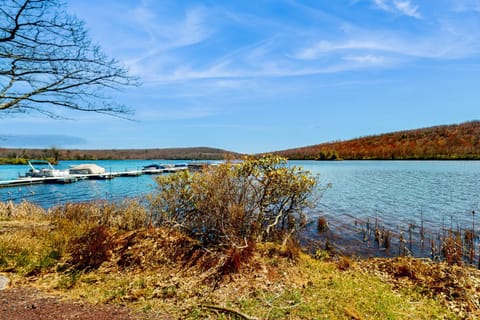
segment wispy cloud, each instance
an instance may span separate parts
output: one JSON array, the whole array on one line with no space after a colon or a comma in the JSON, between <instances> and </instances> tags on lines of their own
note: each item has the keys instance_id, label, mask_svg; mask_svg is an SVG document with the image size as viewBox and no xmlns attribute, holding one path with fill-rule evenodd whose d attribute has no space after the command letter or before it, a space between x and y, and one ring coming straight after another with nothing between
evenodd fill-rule
<instances>
[{"instance_id":1,"label":"wispy cloud","mask_svg":"<svg viewBox=\"0 0 480 320\"><path fill-rule=\"evenodd\" d=\"M185 9L185 11L169 16L162 12L158 12L155 8L153 3L142 2L139 6L132 8L130 12L125 12L125 18L129 21L135 23L135 27L144 30L149 36L147 44L154 45L163 50L186 46L198 43L209 37L212 31L208 28L208 13L206 9L200 6L192 7Z\"/></svg>"},{"instance_id":2,"label":"wispy cloud","mask_svg":"<svg viewBox=\"0 0 480 320\"><path fill-rule=\"evenodd\" d=\"M469 11L480 12L480 1L478 0L451 0L451 5L453 6L453 10L459 12L464 12Z\"/></svg>"},{"instance_id":3,"label":"wispy cloud","mask_svg":"<svg viewBox=\"0 0 480 320\"><path fill-rule=\"evenodd\" d=\"M367 55L346 56L343 59L346 61L350 61L358 63L362 65L371 65L376 66L380 65L385 64L386 60L386 58L382 56L375 55L369 54L365 54Z\"/></svg>"},{"instance_id":4,"label":"wispy cloud","mask_svg":"<svg viewBox=\"0 0 480 320\"><path fill-rule=\"evenodd\" d=\"M121 53L123 59L134 73L140 76L145 84L154 85L209 80L208 85L225 90L231 90L243 85L248 79L276 77L293 77L371 68L389 68L417 59L454 59L466 57L479 52L479 42L463 29L428 19L428 6L423 4L425 19L416 0L370 0L376 8L397 15L415 18L407 28L398 21L392 25L383 25L380 29L376 23L359 25L356 19L338 15L319 4L306 5L301 2L292 0L281 4L288 7L296 18L295 23L288 23L292 17L274 16L253 10L249 4L241 4L240 8L223 3L212 5L175 4L173 12L169 7L174 1L160 7L156 1L144 0L124 12L125 24L131 24L133 29L142 31L138 38L128 37L125 44L134 38L132 48ZM369 9L361 6L363 1L351 0L349 6L356 6L352 11ZM460 2L468 2L471 7L474 0L456 0ZM201 83L197 89L207 92Z\"/></svg>"},{"instance_id":5,"label":"wispy cloud","mask_svg":"<svg viewBox=\"0 0 480 320\"><path fill-rule=\"evenodd\" d=\"M387 3L388 0L373 0L374 4L379 8L386 11L391 11L392 9Z\"/></svg>"},{"instance_id":6,"label":"wispy cloud","mask_svg":"<svg viewBox=\"0 0 480 320\"><path fill-rule=\"evenodd\" d=\"M157 11L147 3L143 3L138 7L134 8L130 13L125 14L129 16L125 19L135 24L137 28L143 30L148 37L142 37L143 41L136 41L137 50L133 51L130 57L125 57L125 62L132 72L143 77L152 72L158 72L160 67L160 69L172 64L178 63L178 58L170 54L172 51L194 45L199 44L207 39L212 35L213 31L208 25L209 14L205 8L201 7L194 7L188 8L177 17L173 16L167 16L163 13Z\"/></svg>"},{"instance_id":7,"label":"wispy cloud","mask_svg":"<svg viewBox=\"0 0 480 320\"><path fill-rule=\"evenodd\" d=\"M411 3L411 1L407 0L373 0L373 2L379 9L390 12L398 14L404 15L418 19L423 18L419 11L419 6Z\"/></svg>"},{"instance_id":8,"label":"wispy cloud","mask_svg":"<svg viewBox=\"0 0 480 320\"><path fill-rule=\"evenodd\" d=\"M418 12L418 6L416 5L412 5L410 1L394 1L394 5L397 10L402 13L408 16L413 17L419 19L423 16Z\"/></svg>"},{"instance_id":9,"label":"wispy cloud","mask_svg":"<svg viewBox=\"0 0 480 320\"><path fill-rule=\"evenodd\" d=\"M163 73L152 74L150 81L155 82L171 82L207 79L217 80L211 83L224 86L225 82L217 81L223 79L243 79L269 77L295 77L309 75L340 72L365 68L378 68L393 67L404 61L410 61L414 59L426 59L447 60L465 57L475 53L478 48L471 44L471 39L463 38L445 34L429 37L409 38L394 34L380 35L367 37L361 36L339 41L320 40L312 45L303 45L303 48L292 48L290 54L280 54L275 50L270 50L266 47L253 49L249 47L239 51L232 55L211 60L210 64L203 67L197 67L187 62L177 65ZM238 83L227 82L230 86Z\"/></svg>"},{"instance_id":10,"label":"wispy cloud","mask_svg":"<svg viewBox=\"0 0 480 320\"><path fill-rule=\"evenodd\" d=\"M321 40L313 45L299 50L294 56L299 59L311 60L320 58L320 57L328 55L336 51L366 50L381 51L394 51L395 49L392 45L384 41L380 41L375 39L351 39L351 40L332 42L334 41Z\"/></svg>"},{"instance_id":11,"label":"wispy cloud","mask_svg":"<svg viewBox=\"0 0 480 320\"><path fill-rule=\"evenodd\" d=\"M312 60L317 60L334 55L347 56L353 54L367 56L377 56L382 53L392 55L396 57L446 60L464 58L480 52L480 42L451 25L446 25L441 27L432 34L411 35L392 31L387 32L383 31L363 30L348 36L347 39L334 41L325 40L321 39L308 46L298 49L294 55L297 59Z\"/></svg>"}]
</instances>

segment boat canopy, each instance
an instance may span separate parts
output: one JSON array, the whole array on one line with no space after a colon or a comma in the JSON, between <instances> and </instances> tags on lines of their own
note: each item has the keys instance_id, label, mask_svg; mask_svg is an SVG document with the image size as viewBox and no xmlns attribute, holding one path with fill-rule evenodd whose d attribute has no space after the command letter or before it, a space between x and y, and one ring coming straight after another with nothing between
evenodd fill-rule
<instances>
[{"instance_id":1,"label":"boat canopy","mask_svg":"<svg viewBox=\"0 0 480 320\"><path fill-rule=\"evenodd\" d=\"M105 173L105 169L95 164L81 164L79 165L73 166L69 169L69 173L72 174L101 174Z\"/></svg>"}]
</instances>

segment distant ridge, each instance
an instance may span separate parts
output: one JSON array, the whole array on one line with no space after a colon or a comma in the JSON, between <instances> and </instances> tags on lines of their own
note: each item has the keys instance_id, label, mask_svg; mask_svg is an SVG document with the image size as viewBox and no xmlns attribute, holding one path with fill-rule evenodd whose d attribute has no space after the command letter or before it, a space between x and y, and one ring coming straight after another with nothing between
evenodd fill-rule
<instances>
[{"instance_id":1,"label":"distant ridge","mask_svg":"<svg viewBox=\"0 0 480 320\"><path fill-rule=\"evenodd\" d=\"M139 160L160 159L168 159L173 160L177 159L188 160L204 160L208 159L213 160L220 159L224 159L227 154L238 158L241 154L221 149L205 147L193 147L191 148L174 148L152 149L106 149L100 150L58 149L54 148L34 149L4 148L0 148L0 158L52 158L56 160L106 160L115 159L124 160L135 159Z\"/></svg>"},{"instance_id":2,"label":"distant ridge","mask_svg":"<svg viewBox=\"0 0 480 320\"><path fill-rule=\"evenodd\" d=\"M472 121L459 124L437 126L362 137L346 141L339 141L273 152L291 159L320 160L337 160L341 159L350 160L389 160L393 159L402 160L431 160L435 159L442 160L458 160L463 159L480 160L480 121Z\"/></svg>"}]
</instances>

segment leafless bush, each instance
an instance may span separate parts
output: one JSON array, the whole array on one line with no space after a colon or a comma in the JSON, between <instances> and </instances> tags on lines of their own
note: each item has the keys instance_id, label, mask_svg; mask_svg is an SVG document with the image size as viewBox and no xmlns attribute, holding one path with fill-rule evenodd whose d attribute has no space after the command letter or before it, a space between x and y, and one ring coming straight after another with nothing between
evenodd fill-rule
<instances>
[{"instance_id":1,"label":"leafless bush","mask_svg":"<svg viewBox=\"0 0 480 320\"><path fill-rule=\"evenodd\" d=\"M149 198L151 219L156 224L182 230L205 245L210 245L241 248L247 246L248 239L259 241L277 241L285 244L289 238L296 235L306 226L307 220L306 209L312 205L312 198L319 179L301 168L288 166L286 159L275 156L265 156L258 159L249 158L239 163L228 162L217 166L211 166L198 173L182 172L157 178L159 193Z\"/></svg>"}]
</instances>

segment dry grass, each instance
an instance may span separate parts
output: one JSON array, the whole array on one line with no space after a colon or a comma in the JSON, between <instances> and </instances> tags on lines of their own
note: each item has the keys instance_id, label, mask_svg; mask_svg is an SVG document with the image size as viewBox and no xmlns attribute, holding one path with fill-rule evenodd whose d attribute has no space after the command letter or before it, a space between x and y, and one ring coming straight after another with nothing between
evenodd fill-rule
<instances>
[{"instance_id":1,"label":"dry grass","mask_svg":"<svg viewBox=\"0 0 480 320\"><path fill-rule=\"evenodd\" d=\"M95 303L106 303L123 304L144 312L147 317L156 314L169 314L176 319L237 319L231 313L215 311L207 306L216 306L228 310L232 309L256 319L431 319L456 318L453 314L445 309L438 303L413 291L395 291L376 276L359 272L353 261L348 271L339 272L335 263L316 260L304 254L300 254L299 260L295 262L279 255L283 249L273 244L265 244L258 247L248 266L244 266L242 272L221 276L216 268L206 269L202 263L187 266L180 262L175 262L159 252L161 256L156 262L149 260L149 266L145 269L141 263L118 269L118 255L94 272L75 274L52 274L38 283L50 289L54 287L71 297L77 298L81 297ZM176 241L172 235L160 230L150 230L137 237L130 252L145 252L152 243L152 237L166 238L162 241ZM201 260L206 261L212 256L206 255Z\"/></svg>"},{"instance_id":2,"label":"dry grass","mask_svg":"<svg viewBox=\"0 0 480 320\"><path fill-rule=\"evenodd\" d=\"M107 204L82 204L57 208L39 228L39 220L33 216L31 223L26 223L27 216L21 214L24 226L0 233L0 271L9 272L15 283L34 285L49 293L84 299L96 303L122 304L144 312L146 319L154 319L156 314L168 314L177 319L235 319L232 310L260 319L433 319L456 318L454 314L429 295L407 286L394 290L383 277L365 272L356 262L348 258L340 258L336 262L315 259L301 252L295 243L278 244L264 243L225 251L204 248L198 240L191 239L178 231L150 227L142 222L144 211L137 211L136 204L122 204L117 207ZM82 266L73 262L74 252L82 251L82 258L97 251L104 241L108 241L102 256L91 256L92 261L84 260ZM102 230L103 236L95 240L91 230ZM96 268L84 268L94 263ZM18 208L10 208L11 213Z\"/></svg>"},{"instance_id":3,"label":"dry grass","mask_svg":"<svg viewBox=\"0 0 480 320\"><path fill-rule=\"evenodd\" d=\"M17 222L22 220L35 221L39 221L46 220L47 212L41 207L26 201L24 201L18 204L14 204L13 202L0 202L0 221L10 221L12 220Z\"/></svg>"},{"instance_id":4,"label":"dry grass","mask_svg":"<svg viewBox=\"0 0 480 320\"><path fill-rule=\"evenodd\" d=\"M432 297L445 303L450 309L462 318L476 319L480 317L480 271L476 269L468 267L464 267L446 262L439 263L425 260L403 257L388 259L375 259L363 261L362 264L363 268L378 275L386 281L393 284L395 288L409 288L418 291L424 295Z\"/></svg>"}]
</instances>

